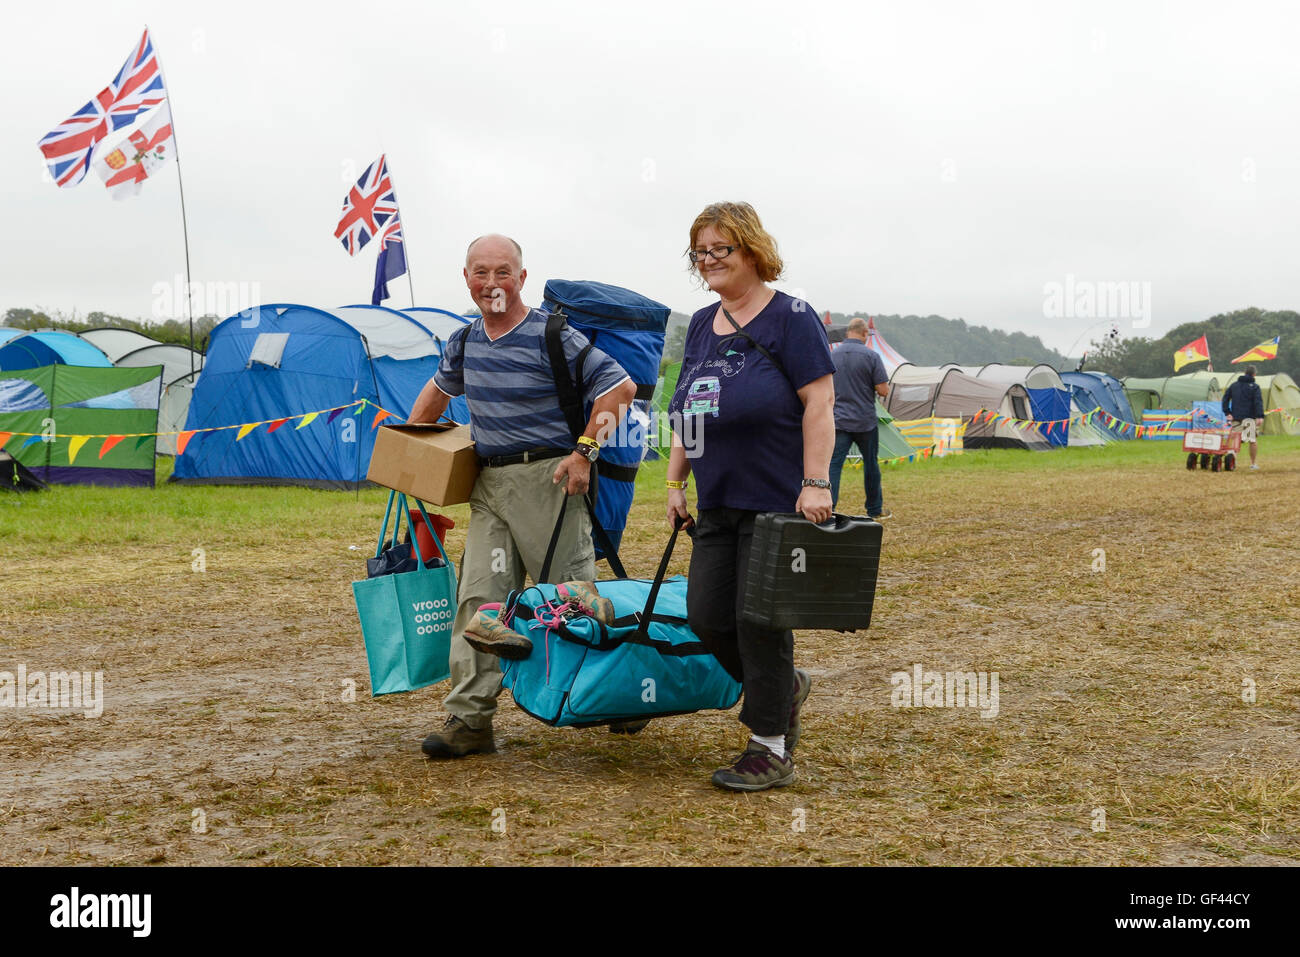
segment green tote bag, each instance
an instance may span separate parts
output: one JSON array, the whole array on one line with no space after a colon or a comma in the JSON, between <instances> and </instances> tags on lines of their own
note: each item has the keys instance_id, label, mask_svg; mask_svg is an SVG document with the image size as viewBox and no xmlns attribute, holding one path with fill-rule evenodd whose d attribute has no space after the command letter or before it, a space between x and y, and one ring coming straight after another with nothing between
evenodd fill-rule
<instances>
[{"instance_id":1,"label":"green tote bag","mask_svg":"<svg viewBox=\"0 0 1300 957\"><path fill-rule=\"evenodd\" d=\"M456 573L436 535L432 537L445 564L441 567L424 568L425 557L419 554L418 536L411 534L411 546L418 560L418 570L383 575L352 583L369 665L372 696L415 690L449 678L449 649L456 606ZM389 498L375 557L383 553L390 515L393 519L392 546L397 545L398 528L405 513L408 529L412 529L411 514L405 495L393 492ZM433 527L421 502L416 502L428 529ZM393 516L395 500L398 508Z\"/></svg>"}]
</instances>

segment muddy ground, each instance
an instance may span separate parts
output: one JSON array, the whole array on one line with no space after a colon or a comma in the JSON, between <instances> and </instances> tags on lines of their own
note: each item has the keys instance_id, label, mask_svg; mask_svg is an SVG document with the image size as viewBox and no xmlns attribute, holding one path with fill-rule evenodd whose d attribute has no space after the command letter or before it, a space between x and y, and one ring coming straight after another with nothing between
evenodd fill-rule
<instances>
[{"instance_id":1,"label":"muddy ground","mask_svg":"<svg viewBox=\"0 0 1300 957\"><path fill-rule=\"evenodd\" d=\"M159 517L135 536L104 536L73 521L66 536L3 545L0 668L103 670L107 687L102 717L35 709L0 709L0 861L9 864L750 864L825 863L1294 864L1300 861L1300 547L1300 450L1278 451L1259 474L1186 473L1176 462L1113 464L1070 450L1070 467L1040 468L1028 453L991 467L888 469L884 480L891 509L873 628L860 634L799 633L795 660L813 676L793 787L752 796L715 791L708 774L736 756L746 738L732 710L658 720L636 738L542 726L502 698L495 755L431 764L419 742L438 723L445 686L370 699L366 663L350 590L382 508L380 494L312 493L317 521L267 534L257 519L222 514L218 493L244 496L248 516L279 507L281 490L156 490ZM999 712L891 706L892 673L924 669L999 672ZM663 542L661 482L649 477L623 555L633 573L650 574ZM845 475L847 506L861 506L860 472ZM459 554L465 507L450 545ZM672 569L685 571L688 543Z\"/></svg>"}]
</instances>

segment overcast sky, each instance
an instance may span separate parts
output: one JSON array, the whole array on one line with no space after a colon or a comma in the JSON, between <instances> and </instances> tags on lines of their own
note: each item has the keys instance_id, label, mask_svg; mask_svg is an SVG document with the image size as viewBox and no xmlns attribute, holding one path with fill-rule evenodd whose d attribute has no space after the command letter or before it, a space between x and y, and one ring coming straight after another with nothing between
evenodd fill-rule
<instances>
[{"instance_id":1,"label":"overcast sky","mask_svg":"<svg viewBox=\"0 0 1300 957\"><path fill-rule=\"evenodd\" d=\"M179 142L194 281L243 285L263 301L336 305L369 301L377 242L350 258L332 235L345 192L369 162L387 152L401 208L417 303L462 311L471 307L460 273L467 240L491 230L512 234L525 247L526 301L538 304L546 278L595 279L628 286L689 314L712 300L689 281L684 256L691 219L712 200L747 200L756 207L786 260L782 289L800 292L818 311L936 315L1037 335L1063 351L1106 314L1048 315L1049 283L1137 283L1122 332L1158 336L1174 325L1244 306L1300 309L1300 69L1300 12L1286 3L676 3L278 3L262 2L9 5L2 37L7 121L0 132L5 238L0 305L147 316L160 309L155 286L185 272L175 164L164 170L135 199L113 203L94 173L74 189L48 183L36 142L110 81L147 23L164 66ZM1143 289L1150 289L1150 328L1132 330L1144 318ZM404 278L388 305L410 305Z\"/></svg>"}]
</instances>

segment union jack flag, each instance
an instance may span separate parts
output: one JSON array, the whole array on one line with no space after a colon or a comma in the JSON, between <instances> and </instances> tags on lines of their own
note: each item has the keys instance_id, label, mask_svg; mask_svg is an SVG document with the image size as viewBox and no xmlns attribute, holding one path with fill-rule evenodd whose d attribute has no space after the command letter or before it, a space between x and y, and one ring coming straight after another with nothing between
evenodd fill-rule
<instances>
[{"instance_id":1,"label":"union jack flag","mask_svg":"<svg viewBox=\"0 0 1300 957\"><path fill-rule=\"evenodd\" d=\"M370 165L345 198L340 219L334 234L341 242L350 255L354 255L383 230L386 242L393 239L384 228L392 220L396 224L398 207L384 154ZM400 226L398 222L395 241L401 241Z\"/></svg>"},{"instance_id":2,"label":"union jack flag","mask_svg":"<svg viewBox=\"0 0 1300 957\"><path fill-rule=\"evenodd\" d=\"M95 148L110 133L131 125L139 116L163 103L166 97L157 56L147 30L111 83L67 120L41 138L38 145L46 160L52 177L59 187L76 186L86 177Z\"/></svg>"}]
</instances>

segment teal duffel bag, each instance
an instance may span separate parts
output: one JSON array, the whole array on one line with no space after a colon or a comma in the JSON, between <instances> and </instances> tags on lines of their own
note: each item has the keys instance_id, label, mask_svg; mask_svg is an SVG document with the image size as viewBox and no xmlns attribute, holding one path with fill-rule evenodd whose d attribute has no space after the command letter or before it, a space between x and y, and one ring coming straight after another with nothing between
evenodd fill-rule
<instances>
[{"instance_id":1,"label":"teal duffel bag","mask_svg":"<svg viewBox=\"0 0 1300 957\"><path fill-rule=\"evenodd\" d=\"M678 532L674 531L654 579L622 579L596 582L599 594L613 602L615 619L608 626L587 615L556 616L553 612L563 604L555 584L542 584L512 593L500 607L511 611L512 628L532 640L532 653L523 660L502 660L503 683L521 709L551 726L591 726L626 720L730 708L739 700L741 689L686 624L686 577L663 578Z\"/></svg>"},{"instance_id":2,"label":"teal duffel bag","mask_svg":"<svg viewBox=\"0 0 1300 957\"><path fill-rule=\"evenodd\" d=\"M372 696L414 690L449 678L449 653L452 628L456 612L456 573L436 535L432 536L440 555L424 557L419 550L419 536L412 534L409 546L398 543L398 529L404 513L408 530L413 528L407 496L394 492L390 494L373 565L404 547L414 552L414 561L395 564L398 568L414 565L413 570L383 573L352 584L369 666ZM416 500L426 528L433 528L422 503ZM384 550L390 515L393 519L392 537L388 550ZM439 557L440 563L428 568ZM394 516L394 502L399 506Z\"/></svg>"}]
</instances>

